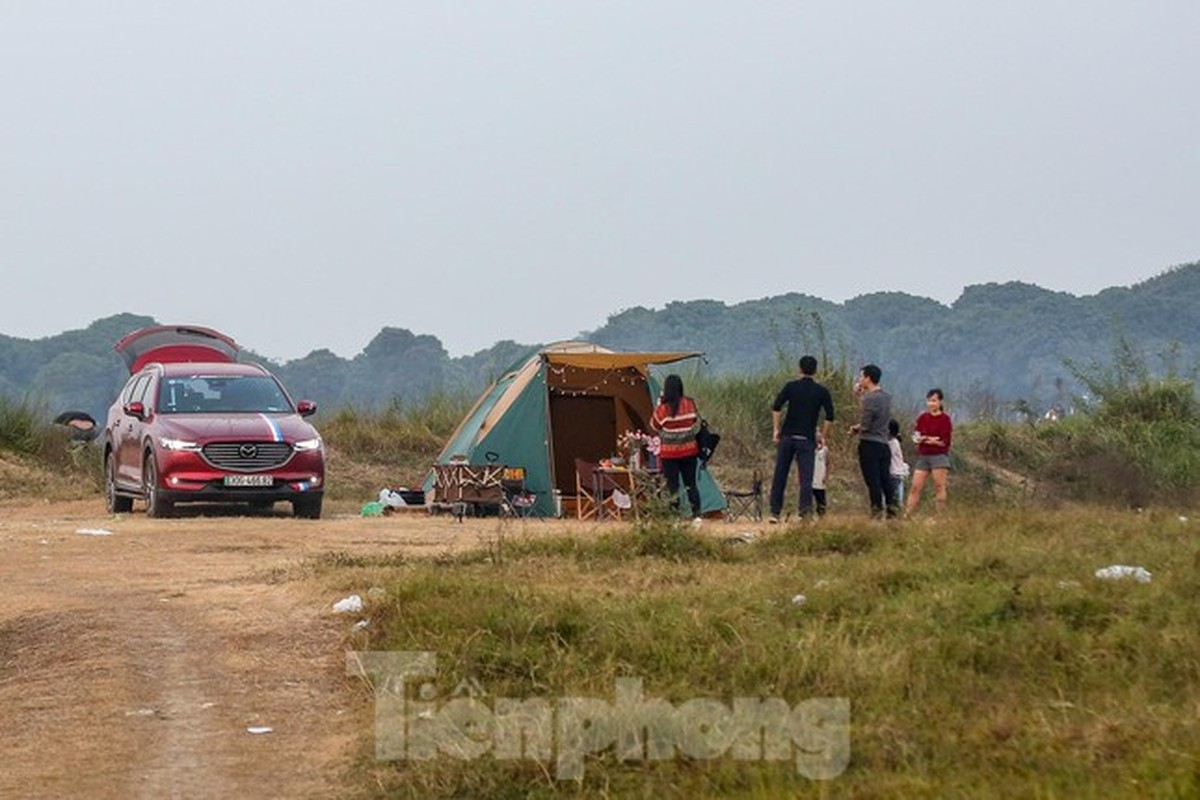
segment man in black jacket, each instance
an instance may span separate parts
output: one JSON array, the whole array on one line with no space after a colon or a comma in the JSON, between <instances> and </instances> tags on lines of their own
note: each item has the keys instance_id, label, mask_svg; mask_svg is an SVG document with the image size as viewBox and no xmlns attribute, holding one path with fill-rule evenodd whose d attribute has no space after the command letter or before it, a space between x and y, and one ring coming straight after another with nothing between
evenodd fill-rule
<instances>
[{"instance_id":1,"label":"man in black jacket","mask_svg":"<svg viewBox=\"0 0 1200 800\"><path fill-rule=\"evenodd\" d=\"M768 522L777 523L782 512L785 489L793 459L798 464L800 482L799 511L801 518L811 515L813 508L813 494L812 487L814 456L818 441L823 442L834 419L834 409L831 395L827 388L813 379L818 366L816 357L807 354L799 360L800 377L785 384L777 396L772 407L773 435L778 450L769 500L771 515ZM824 418L819 431L817 426L823 410Z\"/></svg>"}]
</instances>

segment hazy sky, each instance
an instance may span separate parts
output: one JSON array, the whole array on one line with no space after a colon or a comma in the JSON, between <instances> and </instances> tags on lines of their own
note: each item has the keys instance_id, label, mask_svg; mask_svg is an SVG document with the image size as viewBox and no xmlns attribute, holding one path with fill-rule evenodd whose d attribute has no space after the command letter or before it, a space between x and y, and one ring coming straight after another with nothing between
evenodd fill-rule
<instances>
[{"instance_id":1,"label":"hazy sky","mask_svg":"<svg viewBox=\"0 0 1200 800\"><path fill-rule=\"evenodd\" d=\"M733 302L798 291L838 301L873 291L898 290L951 302L970 284L1017 279L1080 295L1137 282L1200 256L1200 7L1196 0L977 1L610 2L274 1L201 2L0 0L0 334L39 339L123 311L218 327L264 355L290 360L322 346L352 357L385 325L437 335L455 356L502 340L551 341L594 329L620 309L701 297Z\"/></svg>"}]
</instances>

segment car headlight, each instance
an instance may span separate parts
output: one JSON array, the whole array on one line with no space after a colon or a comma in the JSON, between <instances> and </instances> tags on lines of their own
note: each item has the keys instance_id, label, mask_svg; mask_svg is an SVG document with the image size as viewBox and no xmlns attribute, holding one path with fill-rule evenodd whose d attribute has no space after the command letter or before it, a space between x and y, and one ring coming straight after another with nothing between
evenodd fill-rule
<instances>
[{"instance_id":1,"label":"car headlight","mask_svg":"<svg viewBox=\"0 0 1200 800\"><path fill-rule=\"evenodd\" d=\"M179 439L160 437L159 442L160 446L167 450L174 451L178 451L199 452L201 449L201 445L195 442Z\"/></svg>"},{"instance_id":2,"label":"car headlight","mask_svg":"<svg viewBox=\"0 0 1200 800\"><path fill-rule=\"evenodd\" d=\"M294 443L294 450L298 452L310 451L320 449L322 445L322 441L320 437L311 439L298 441Z\"/></svg>"}]
</instances>

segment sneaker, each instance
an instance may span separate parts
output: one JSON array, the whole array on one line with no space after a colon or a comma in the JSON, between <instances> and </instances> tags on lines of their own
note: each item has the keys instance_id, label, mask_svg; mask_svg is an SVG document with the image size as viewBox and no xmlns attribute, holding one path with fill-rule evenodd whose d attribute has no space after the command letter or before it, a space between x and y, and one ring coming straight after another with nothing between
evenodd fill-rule
<instances>
[{"instance_id":1,"label":"sneaker","mask_svg":"<svg viewBox=\"0 0 1200 800\"><path fill-rule=\"evenodd\" d=\"M780 520L777 516L770 516L768 519L768 524L778 524Z\"/></svg>"},{"instance_id":2,"label":"sneaker","mask_svg":"<svg viewBox=\"0 0 1200 800\"><path fill-rule=\"evenodd\" d=\"M691 522L691 528L697 528L701 527L702 523L702 517L694 517Z\"/></svg>"}]
</instances>

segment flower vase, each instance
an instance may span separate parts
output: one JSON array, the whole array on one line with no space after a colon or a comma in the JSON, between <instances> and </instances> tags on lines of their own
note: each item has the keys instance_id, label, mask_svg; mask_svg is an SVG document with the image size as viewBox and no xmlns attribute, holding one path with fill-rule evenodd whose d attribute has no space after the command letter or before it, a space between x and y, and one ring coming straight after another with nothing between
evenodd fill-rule
<instances>
[{"instance_id":1,"label":"flower vase","mask_svg":"<svg viewBox=\"0 0 1200 800\"><path fill-rule=\"evenodd\" d=\"M640 448L633 448L630 453L629 462L629 466L630 470L639 470L641 467L641 452Z\"/></svg>"}]
</instances>

